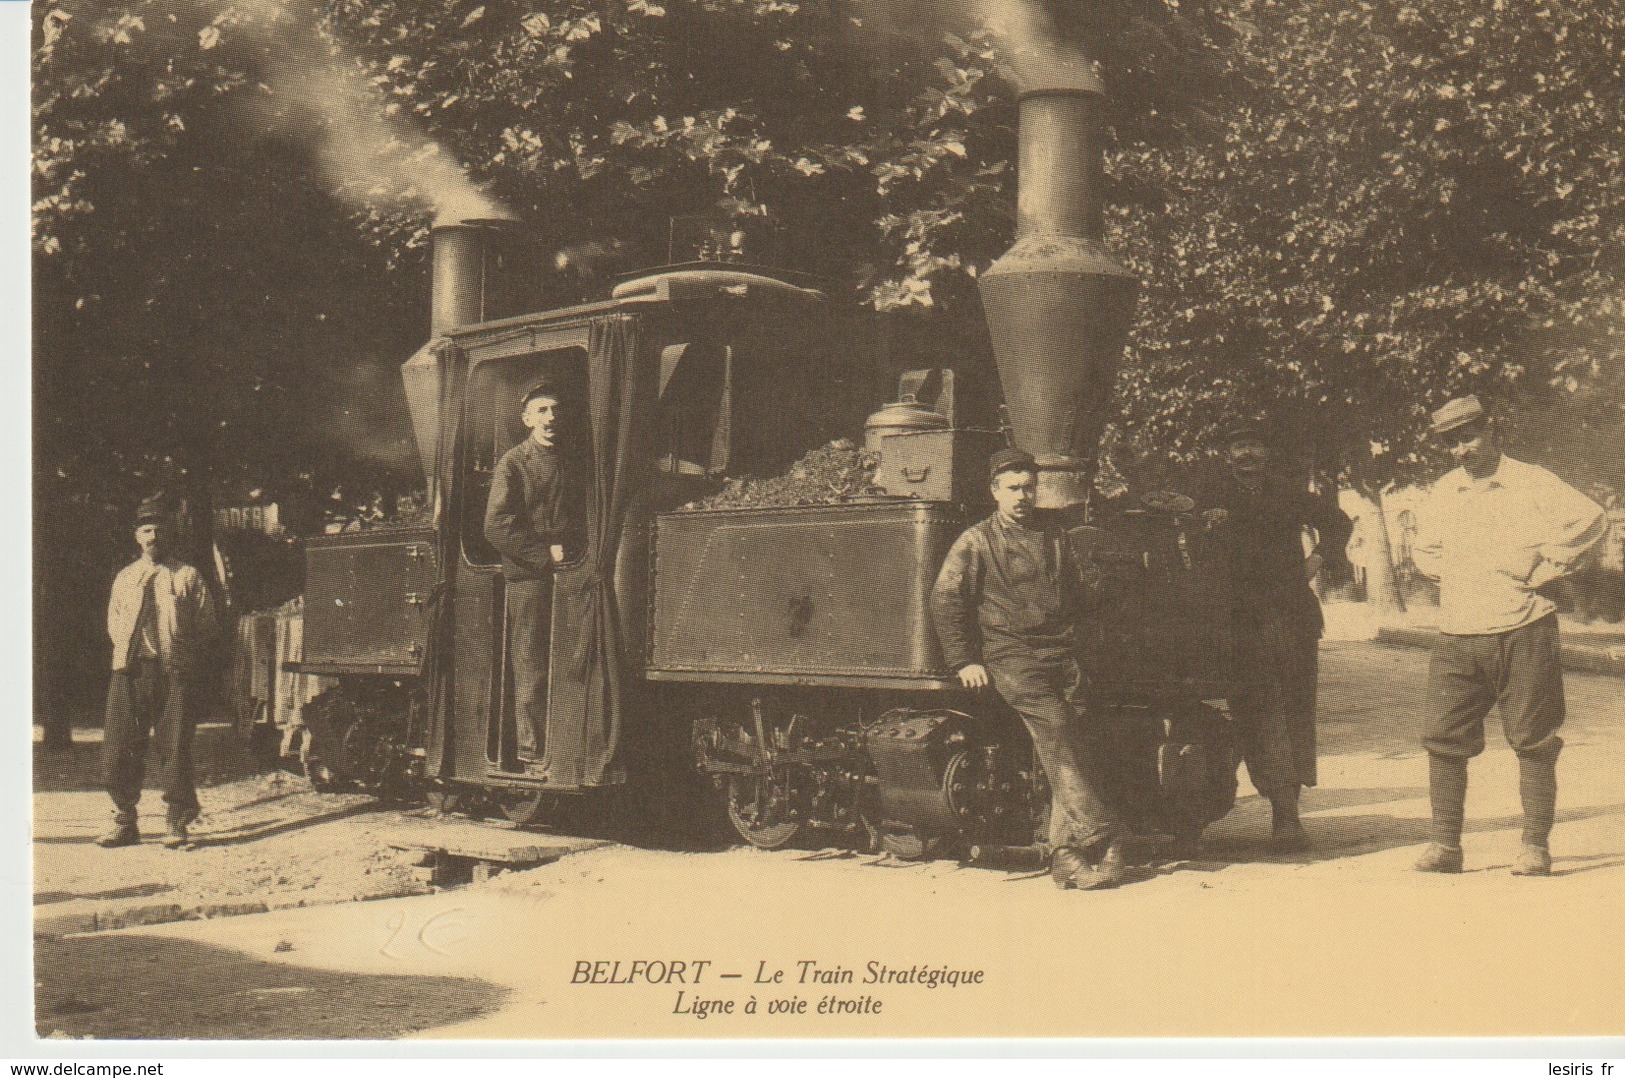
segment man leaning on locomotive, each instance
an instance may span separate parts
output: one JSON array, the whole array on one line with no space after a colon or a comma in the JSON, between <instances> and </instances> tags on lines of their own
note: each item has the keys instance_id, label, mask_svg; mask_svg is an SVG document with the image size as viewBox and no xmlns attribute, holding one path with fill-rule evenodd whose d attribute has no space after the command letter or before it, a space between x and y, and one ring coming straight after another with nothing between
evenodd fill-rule
<instances>
[{"instance_id":1,"label":"man leaning on locomotive","mask_svg":"<svg viewBox=\"0 0 1625 1078\"><path fill-rule=\"evenodd\" d=\"M990 487L998 511L961 534L947 556L932 593L932 612L945 660L967 690L993 689L1021 716L1032 737L1036 755L1051 785L1050 842L1053 879L1062 888L1095 889L1117 885L1125 877L1122 818L1105 796L1101 765L1087 728L1086 687L1077 652L1083 582L1070 541L1062 530L1041 520L1036 507L1037 467L1033 457L1019 449L996 452L989 461ZM1297 815L1298 791L1315 782L1315 652L1321 628L1318 602L1307 585L1314 566L1305 562L1299 536L1304 526L1316 528L1326 549L1337 550L1347 541L1351 522L1335 507L1293 492L1289 484L1264 481L1269 452L1258 425L1237 423L1225 432L1229 475L1208 501L1207 521L1233 540L1226 566L1245 608L1232 611L1232 628L1242 639L1253 666L1271 671L1268 687L1237 693L1232 705L1244 730L1244 754L1253 782L1274 806L1272 845L1283 851L1302 850L1308 842Z\"/></svg>"},{"instance_id":2,"label":"man leaning on locomotive","mask_svg":"<svg viewBox=\"0 0 1625 1078\"><path fill-rule=\"evenodd\" d=\"M930 597L933 619L946 662L967 690L993 688L1023 719L1052 792L1049 832L1053 876L1058 887L1088 890L1114 886L1124 880L1123 823L1104 795L1100 766L1084 728L1084 682L1077 651L1083 584L1070 541L1063 531L1040 520L1036 508L1037 466L1033 456L1013 448L994 453L989 462L989 480L997 512L966 530L951 547Z\"/></svg>"}]
</instances>

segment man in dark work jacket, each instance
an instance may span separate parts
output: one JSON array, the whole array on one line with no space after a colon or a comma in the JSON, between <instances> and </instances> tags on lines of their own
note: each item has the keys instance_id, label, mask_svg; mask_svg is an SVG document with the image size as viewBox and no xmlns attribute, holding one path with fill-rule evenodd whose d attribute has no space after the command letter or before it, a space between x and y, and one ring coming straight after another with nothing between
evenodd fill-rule
<instances>
[{"instance_id":1,"label":"man in dark work jacket","mask_svg":"<svg viewBox=\"0 0 1625 1078\"><path fill-rule=\"evenodd\" d=\"M1103 797L1098 765L1084 736L1082 705L1084 683L1075 652L1082 583L1069 540L1059 529L1044 526L1035 519L1036 463L1028 453L1013 449L997 451L989 461L990 484L998 512L966 530L952 545L930 596L933 619L945 661L968 690L992 686L1024 720L1052 790L1050 825L1052 873L1058 886L1090 889L1117 885L1125 875L1118 818Z\"/></svg>"},{"instance_id":2,"label":"man in dark work jacket","mask_svg":"<svg viewBox=\"0 0 1625 1078\"><path fill-rule=\"evenodd\" d=\"M1242 734L1243 755L1252 784L1272 805L1272 847L1280 853L1307 850L1310 840L1299 819L1300 788L1317 784L1316 711L1319 639L1325 626L1319 601L1308 584L1323 556L1341 558L1353 525L1332 499L1315 495L1269 470L1270 452L1260 424L1239 420L1229 423L1224 432L1227 467L1199 500L1221 549L1228 579L1237 683L1228 702ZM1307 525L1319 534L1318 553L1306 560L1301 532Z\"/></svg>"},{"instance_id":3,"label":"man in dark work jacket","mask_svg":"<svg viewBox=\"0 0 1625 1078\"><path fill-rule=\"evenodd\" d=\"M530 435L506 453L495 467L484 524L485 537L501 553L505 579L507 637L513 680L519 757L525 761L537 761L544 736L553 568L566 559L566 540L578 524L580 515L556 443L559 418L559 390L545 378L529 387L521 398L521 419Z\"/></svg>"}]
</instances>

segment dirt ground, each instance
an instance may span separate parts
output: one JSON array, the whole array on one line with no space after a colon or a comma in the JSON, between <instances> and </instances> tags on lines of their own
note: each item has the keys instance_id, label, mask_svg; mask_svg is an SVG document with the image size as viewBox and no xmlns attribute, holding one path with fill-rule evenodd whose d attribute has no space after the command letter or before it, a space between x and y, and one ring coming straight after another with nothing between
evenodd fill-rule
<instances>
[{"instance_id":1,"label":"dirt ground","mask_svg":"<svg viewBox=\"0 0 1625 1078\"><path fill-rule=\"evenodd\" d=\"M144 794L142 824L148 840L141 846L102 851L92 841L111 824L106 795L94 790L67 790L35 795L35 916L71 924L73 915L147 909L152 917L163 917L163 906L240 905L259 902L270 906L330 903L428 889L414 886L411 873L414 854L389 847L385 841L399 814L361 794L319 794L302 777L276 772L199 788L204 815L192 831L196 849L183 852L165 850L158 841L163 833L163 803L155 790Z\"/></svg>"},{"instance_id":2,"label":"dirt ground","mask_svg":"<svg viewBox=\"0 0 1625 1078\"><path fill-rule=\"evenodd\" d=\"M1618 783L1625 714L1620 680L1572 673L1552 879L1512 878L1520 826L1515 759L1498 738L1472 768L1463 876L1424 876L1408 868L1427 836L1426 763L1415 741L1426 653L1357 643L1329 643L1322 652L1321 785L1304 798L1315 850L1287 858L1264 851L1269 806L1249 795L1211 831L1202 860L1150 866L1116 892L1059 893L1045 877L825 852L680 853L609 847L435 895L165 925L42 942L36 969L39 1031L69 1036L283 1036L584 1037L1617 1036L1625 1032L1625 802ZM155 850L98 851L86 842L48 841L88 834L95 794L36 793L38 900L85 901L90 888L156 886L248 895L272 886L335 896L390 871L366 830L385 826L384 814L364 811L178 856ZM158 999L134 1022L119 970L193 969L203 991ZM981 971L977 984L869 983L872 962L894 970ZM589 983L630 974L632 961L664 963L665 982ZM685 962L685 982L670 979L674 961Z\"/></svg>"}]
</instances>

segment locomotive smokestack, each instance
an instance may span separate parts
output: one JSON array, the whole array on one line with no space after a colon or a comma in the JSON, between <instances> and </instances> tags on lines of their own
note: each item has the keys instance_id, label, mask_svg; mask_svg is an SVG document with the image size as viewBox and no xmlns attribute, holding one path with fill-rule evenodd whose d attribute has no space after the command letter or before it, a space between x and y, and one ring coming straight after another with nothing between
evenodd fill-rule
<instances>
[{"instance_id":1,"label":"locomotive smokestack","mask_svg":"<svg viewBox=\"0 0 1625 1078\"><path fill-rule=\"evenodd\" d=\"M1136 280L1105 250L1101 189L1102 166L1099 136L1105 88L1091 65L1058 60L1023 70L1025 86L1020 97L1017 228L1015 243L981 278L980 287L1016 444L1034 455L1039 465L1038 506L1058 510L1084 504L1093 481L1096 453L1110 393L1137 299Z\"/></svg>"},{"instance_id":2,"label":"locomotive smokestack","mask_svg":"<svg viewBox=\"0 0 1625 1078\"><path fill-rule=\"evenodd\" d=\"M431 231L430 342L404 363L400 371L425 474L434 491L436 450L439 431L443 358L433 342L458 328L512 313L509 297L516 295L511 273L503 272L503 239L514 224L511 220L494 218L435 223Z\"/></svg>"},{"instance_id":3,"label":"locomotive smokestack","mask_svg":"<svg viewBox=\"0 0 1625 1078\"><path fill-rule=\"evenodd\" d=\"M460 327L507 314L505 298L507 284L501 272L502 237L515 225L511 220L493 218L445 222L437 221L431 231L432 271L430 314L430 338L440 337Z\"/></svg>"}]
</instances>

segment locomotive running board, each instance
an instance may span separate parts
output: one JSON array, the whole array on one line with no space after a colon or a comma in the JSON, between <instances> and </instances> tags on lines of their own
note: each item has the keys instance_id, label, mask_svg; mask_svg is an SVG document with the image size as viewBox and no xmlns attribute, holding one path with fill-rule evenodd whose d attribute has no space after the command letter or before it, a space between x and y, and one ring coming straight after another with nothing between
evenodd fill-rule
<instances>
[{"instance_id":1,"label":"locomotive running board","mask_svg":"<svg viewBox=\"0 0 1625 1078\"><path fill-rule=\"evenodd\" d=\"M701 682L715 684L776 685L830 688L885 689L920 691L962 690L957 678L922 678L915 676L890 677L870 675L816 674L798 674L775 672L658 669L644 671L645 680L660 682Z\"/></svg>"}]
</instances>

